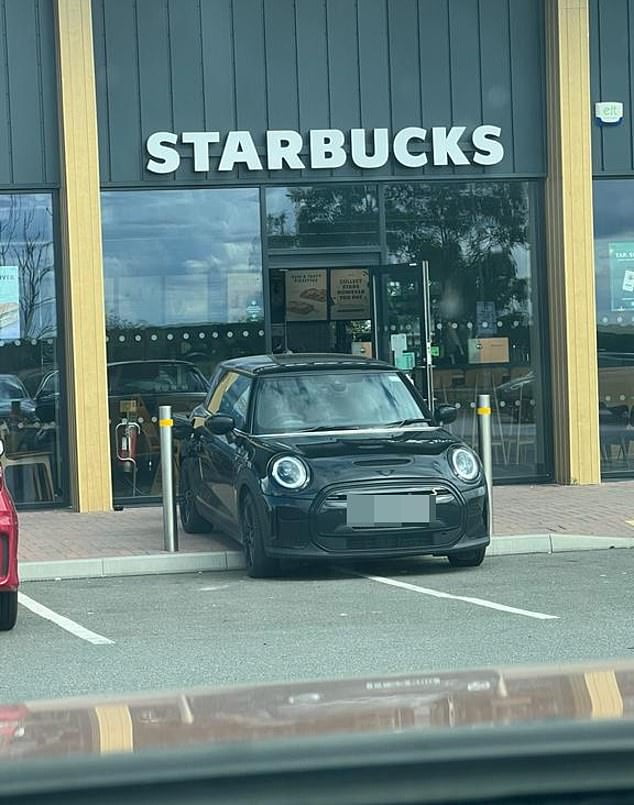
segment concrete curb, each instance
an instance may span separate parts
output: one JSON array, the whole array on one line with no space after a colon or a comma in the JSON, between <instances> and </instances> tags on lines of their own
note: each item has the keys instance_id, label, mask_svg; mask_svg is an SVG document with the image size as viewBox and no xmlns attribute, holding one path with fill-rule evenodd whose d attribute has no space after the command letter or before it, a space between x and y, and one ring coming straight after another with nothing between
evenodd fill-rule
<instances>
[{"instance_id":1,"label":"concrete curb","mask_svg":"<svg viewBox=\"0 0 634 805\"><path fill-rule=\"evenodd\" d=\"M244 569L244 559L241 551L218 551L193 553L159 554L48 561L20 561L20 577L22 581L35 581L181 573L222 571ZM527 554L548 554L577 551L634 548L634 537L613 537L558 534L495 536L487 553L492 557Z\"/></svg>"},{"instance_id":2,"label":"concrete curb","mask_svg":"<svg viewBox=\"0 0 634 805\"><path fill-rule=\"evenodd\" d=\"M559 534L497 536L493 537L491 545L488 550L488 556L497 556L527 554L549 554L567 552L593 550L602 550L618 548L634 548L634 537L617 537Z\"/></svg>"},{"instance_id":3,"label":"concrete curb","mask_svg":"<svg viewBox=\"0 0 634 805\"><path fill-rule=\"evenodd\" d=\"M172 554L165 553L157 554L48 561L20 561L19 571L21 581L30 581L114 577L126 576L219 571L242 569L245 565L241 551L217 551L213 552L178 553Z\"/></svg>"}]
</instances>

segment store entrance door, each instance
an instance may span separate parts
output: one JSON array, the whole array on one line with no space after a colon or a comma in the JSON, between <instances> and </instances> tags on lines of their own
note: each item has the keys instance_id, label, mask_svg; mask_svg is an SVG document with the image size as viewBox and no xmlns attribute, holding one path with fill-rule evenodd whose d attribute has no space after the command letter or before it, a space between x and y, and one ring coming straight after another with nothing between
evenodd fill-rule
<instances>
[{"instance_id":1,"label":"store entrance door","mask_svg":"<svg viewBox=\"0 0 634 805\"><path fill-rule=\"evenodd\" d=\"M430 307L429 282L427 262L409 265L378 266L372 269L376 352L377 357L388 362L409 373L428 404L433 410L433 398L432 329Z\"/></svg>"},{"instance_id":2,"label":"store entrance door","mask_svg":"<svg viewBox=\"0 0 634 805\"><path fill-rule=\"evenodd\" d=\"M354 354L388 361L409 374L429 404L433 401L429 288L427 265L423 264L363 267L293 268L275 269L270 272L270 287L273 352Z\"/></svg>"}]
</instances>

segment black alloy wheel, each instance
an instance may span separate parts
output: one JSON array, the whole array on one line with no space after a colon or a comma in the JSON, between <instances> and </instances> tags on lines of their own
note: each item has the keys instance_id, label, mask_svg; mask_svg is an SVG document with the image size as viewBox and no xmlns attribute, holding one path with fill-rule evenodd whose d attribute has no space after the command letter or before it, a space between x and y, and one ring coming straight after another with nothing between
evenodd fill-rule
<instances>
[{"instance_id":1,"label":"black alloy wheel","mask_svg":"<svg viewBox=\"0 0 634 805\"><path fill-rule=\"evenodd\" d=\"M200 515L196 507L194 492L191 486L189 472L184 464L181 468L180 485L180 502L179 506L182 526L186 533L194 534L201 533L209 533L212 529L212 524Z\"/></svg>"}]
</instances>

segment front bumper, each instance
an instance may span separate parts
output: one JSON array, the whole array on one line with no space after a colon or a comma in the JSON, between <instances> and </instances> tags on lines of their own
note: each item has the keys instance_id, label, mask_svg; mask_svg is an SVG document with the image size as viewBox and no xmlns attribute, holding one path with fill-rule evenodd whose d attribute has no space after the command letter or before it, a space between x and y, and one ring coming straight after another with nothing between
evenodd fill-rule
<instances>
[{"instance_id":1,"label":"front bumper","mask_svg":"<svg viewBox=\"0 0 634 805\"><path fill-rule=\"evenodd\" d=\"M359 482L329 487L315 498L305 498L288 495L265 495L263 499L266 511L265 546L267 555L278 558L311 559L383 558L419 555L447 555L486 546L489 542L487 491L484 484L463 491L443 478L437 481L413 482L409 479L378 486L375 482ZM374 494L436 494L435 517L431 523L422 525L380 526L353 528L346 524L346 497L348 493L362 491Z\"/></svg>"}]
</instances>

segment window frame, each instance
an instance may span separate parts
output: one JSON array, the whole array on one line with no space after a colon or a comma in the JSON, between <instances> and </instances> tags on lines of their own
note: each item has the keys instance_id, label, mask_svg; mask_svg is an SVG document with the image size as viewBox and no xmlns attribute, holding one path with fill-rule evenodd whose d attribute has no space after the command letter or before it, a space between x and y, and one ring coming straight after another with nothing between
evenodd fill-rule
<instances>
[{"instance_id":1,"label":"window frame","mask_svg":"<svg viewBox=\"0 0 634 805\"><path fill-rule=\"evenodd\" d=\"M254 379L252 375L234 368L223 367L219 372L215 384L211 387L207 398L205 401L204 406L207 412L211 417L219 415L224 416L232 416L236 424L235 430L242 433L248 433L250 424L252 403L254 396ZM248 394L247 409L242 422L239 426L234 414L221 413L219 409L226 394L241 377L247 380L249 385L245 391L240 394L239 400L246 391ZM232 376L233 378L230 384L224 387L218 403L218 409L214 411L211 408L212 399L227 379Z\"/></svg>"}]
</instances>

